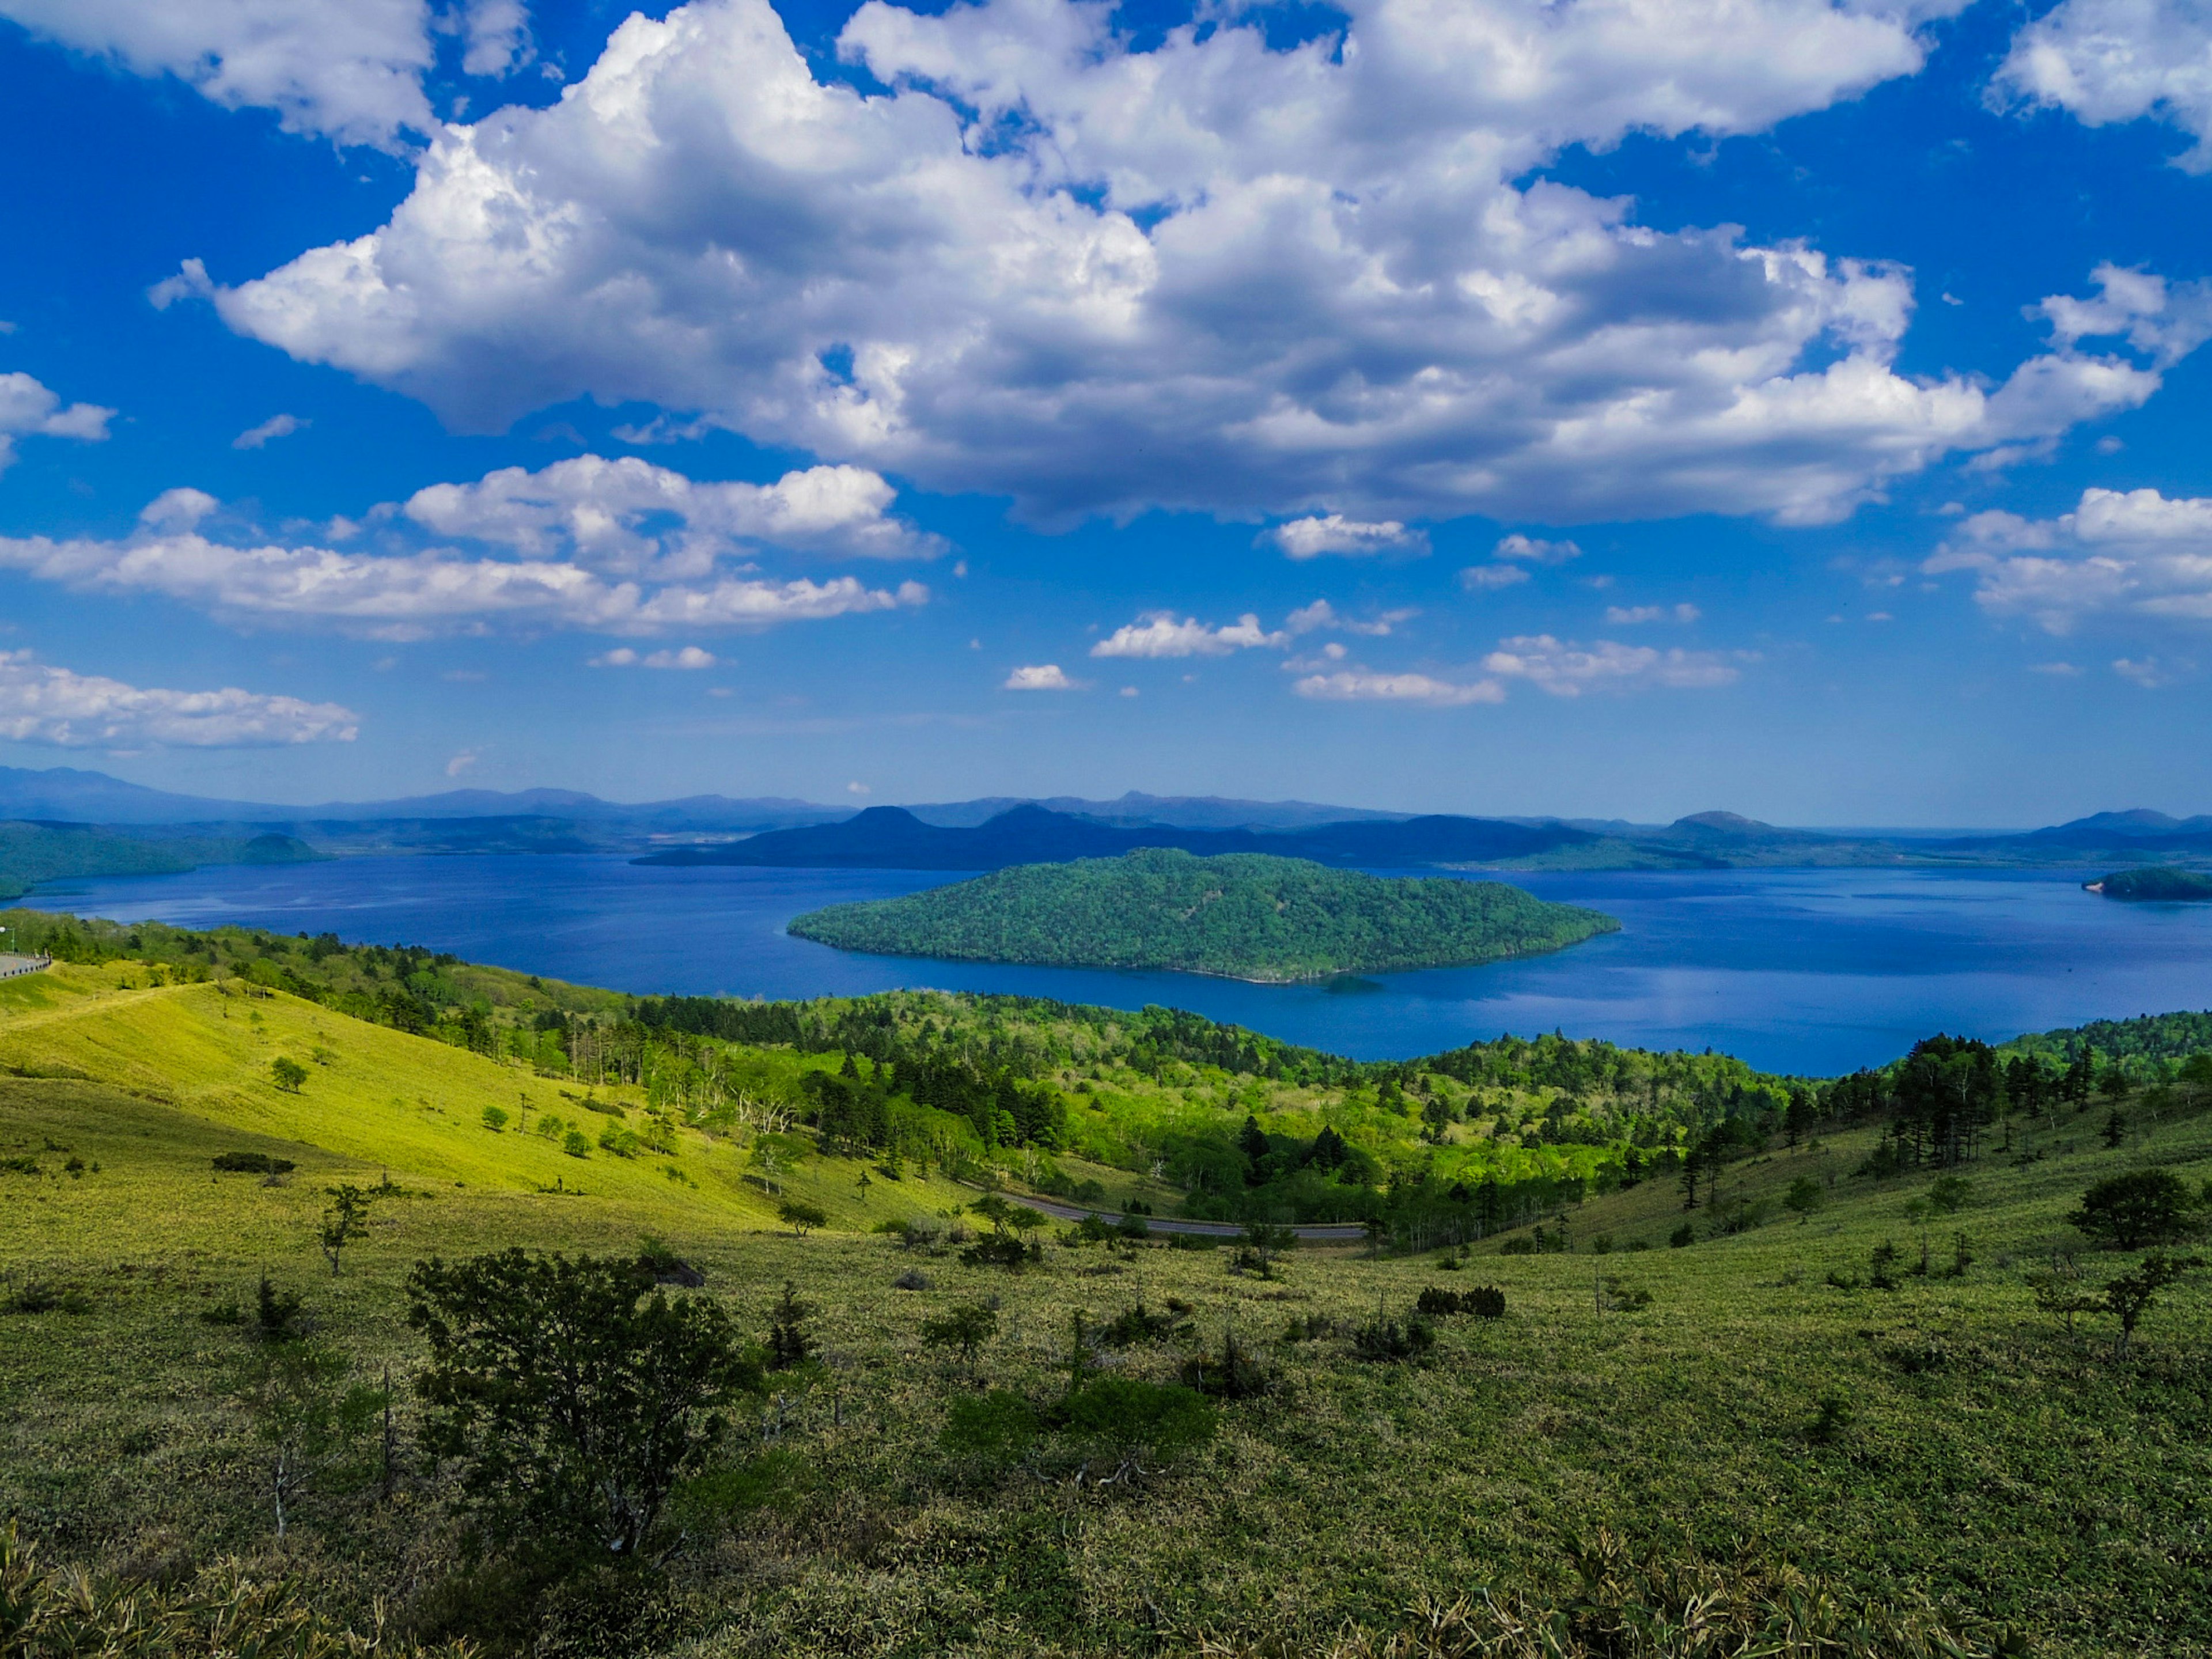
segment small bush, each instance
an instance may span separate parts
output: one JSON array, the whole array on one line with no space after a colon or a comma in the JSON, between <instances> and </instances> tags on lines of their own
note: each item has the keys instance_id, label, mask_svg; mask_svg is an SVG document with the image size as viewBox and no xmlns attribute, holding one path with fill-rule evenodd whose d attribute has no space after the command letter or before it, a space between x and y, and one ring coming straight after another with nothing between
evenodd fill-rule
<instances>
[{"instance_id":1,"label":"small bush","mask_svg":"<svg viewBox=\"0 0 2212 1659\"><path fill-rule=\"evenodd\" d=\"M1425 1318L1415 1313L1402 1322L1384 1316L1361 1326L1352 1333L1353 1352L1358 1358L1370 1362L1393 1363L1418 1358L1435 1346L1434 1327Z\"/></svg>"},{"instance_id":2,"label":"small bush","mask_svg":"<svg viewBox=\"0 0 2212 1659\"><path fill-rule=\"evenodd\" d=\"M1214 1236L1177 1232L1168 1236L1168 1246L1171 1250L1191 1251L1212 1251L1218 1249L1222 1240Z\"/></svg>"},{"instance_id":3,"label":"small bush","mask_svg":"<svg viewBox=\"0 0 2212 1659\"><path fill-rule=\"evenodd\" d=\"M899 1275L893 1282L894 1287L903 1291L921 1291L932 1288L933 1281L925 1274L917 1269L909 1268Z\"/></svg>"},{"instance_id":4,"label":"small bush","mask_svg":"<svg viewBox=\"0 0 2212 1659\"><path fill-rule=\"evenodd\" d=\"M573 1128L567 1131L562 1140L562 1150L566 1155L580 1159L589 1158L592 1149L592 1142L580 1130Z\"/></svg>"},{"instance_id":5,"label":"small bush","mask_svg":"<svg viewBox=\"0 0 2212 1659\"><path fill-rule=\"evenodd\" d=\"M664 1242L650 1236L642 1241L637 1261L640 1271L656 1284L696 1289L706 1284L706 1274L680 1257Z\"/></svg>"},{"instance_id":6,"label":"small bush","mask_svg":"<svg viewBox=\"0 0 2212 1659\"><path fill-rule=\"evenodd\" d=\"M1105 1346L1121 1347L1157 1342L1177 1335L1188 1327L1188 1319L1172 1311L1155 1313L1148 1310L1139 1302L1100 1329L1097 1339Z\"/></svg>"},{"instance_id":7,"label":"small bush","mask_svg":"<svg viewBox=\"0 0 2212 1659\"><path fill-rule=\"evenodd\" d=\"M219 1171L268 1175L289 1173L297 1167L294 1161L273 1157L265 1153L248 1152L228 1152L216 1156L211 1160L212 1167Z\"/></svg>"},{"instance_id":8,"label":"small bush","mask_svg":"<svg viewBox=\"0 0 2212 1659\"><path fill-rule=\"evenodd\" d=\"M1505 1310L1505 1297L1503 1290L1494 1285L1477 1285L1459 1292L1431 1286L1424 1290L1418 1299L1415 1310L1423 1316L1437 1317L1466 1315L1488 1319L1502 1317Z\"/></svg>"},{"instance_id":9,"label":"small bush","mask_svg":"<svg viewBox=\"0 0 2212 1659\"><path fill-rule=\"evenodd\" d=\"M1806 1437L1814 1444L1826 1445L1835 1443L1855 1419L1850 1402L1841 1395L1830 1391L1817 1401L1814 1418L1806 1429Z\"/></svg>"},{"instance_id":10,"label":"small bush","mask_svg":"<svg viewBox=\"0 0 2212 1659\"><path fill-rule=\"evenodd\" d=\"M509 1121L509 1114L503 1109L495 1105L487 1105L481 1114L481 1122L487 1130L495 1133L502 1131Z\"/></svg>"},{"instance_id":11,"label":"small bush","mask_svg":"<svg viewBox=\"0 0 2212 1659\"><path fill-rule=\"evenodd\" d=\"M1679 1225L1669 1234L1668 1242L1670 1248L1680 1249L1692 1245L1696 1241L1695 1225L1686 1220Z\"/></svg>"}]
</instances>

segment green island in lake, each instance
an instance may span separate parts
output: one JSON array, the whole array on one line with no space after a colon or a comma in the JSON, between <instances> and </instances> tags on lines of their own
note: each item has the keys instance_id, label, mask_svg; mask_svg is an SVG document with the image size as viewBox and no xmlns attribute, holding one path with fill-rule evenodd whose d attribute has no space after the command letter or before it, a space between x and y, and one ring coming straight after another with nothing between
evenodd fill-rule
<instances>
[{"instance_id":1,"label":"green island in lake","mask_svg":"<svg viewBox=\"0 0 2212 1659\"><path fill-rule=\"evenodd\" d=\"M902 897L827 907L793 920L788 933L849 951L1041 966L1171 969L1264 982L1309 981L1342 975L1474 964L1559 950L1620 927L1615 919L1593 910L1542 901L1510 884L1437 878L1382 878L1268 854L1205 856L1155 848L1112 858L1018 866Z\"/></svg>"},{"instance_id":2,"label":"green island in lake","mask_svg":"<svg viewBox=\"0 0 2212 1659\"><path fill-rule=\"evenodd\" d=\"M2212 902L2212 873L2154 865L2112 873L2085 884L2087 890L2111 899L2144 902Z\"/></svg>"}]
</instances>

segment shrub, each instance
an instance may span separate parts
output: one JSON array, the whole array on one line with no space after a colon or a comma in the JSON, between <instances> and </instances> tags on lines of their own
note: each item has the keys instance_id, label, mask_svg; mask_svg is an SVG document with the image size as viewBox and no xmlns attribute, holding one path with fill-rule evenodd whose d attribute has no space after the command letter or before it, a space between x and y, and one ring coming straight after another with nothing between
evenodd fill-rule
<instances>
[{"instance_id":1,"label":"shrub","mask_svg":"<svg viewBox=\"0 0 2212 1659\"><path fill-rule=\"evenodd\" d=\"M1929 1202L1936 1211L1947 1214L1954 1213L1965 1206L1970 1195L1972 1184L1966 1177L1954 1174L1948 1174L1940 1177L1931 1185L1928 1195Z\"/></svg>"},{"instance_id":2,"label":"shrub","mask_svg":"<svg viewBox=\"0 0 2212 1659\"><path fill-rule=\"evenodd\" d=\"M1015 1462L1028 1454L1039 1437L1041 1425L1036 1411L1020 1395L1001 1389L983 1395L957 1398L951 1407L947 1423L939 1437L940 1447L956 1455L1000 1464Z\"/></svg>"},{"instance_id":3,"label":"shrub","mask_svg":"<svg viewBox=\"0 0 2212 1659\"><path fill-rule=\"evenodd\" d=\"M1487 1319L1502 1317L1505 1310L1505 1297L1501 1288L1491 1285L1477 1285L1461 1292L1434 1287L1424 1289L1417 1301L1416 1311L1423 1316L1437 1317L1465 1314Z\"/></svg>"},{"instance_id":4,"label":"shrub","mask_svg":"<svg viewBox=\"0 0 2212 1659\"><path fill-rule=\"evenodd\" d=\"M970 1266L995 1266L1009 1271L1018 1271L1030 1262L1042 1259L1042 1248L1034 1243L1026 1244L1018 1237L1009 1233L994 1233L977 1241L962 1252L962 1259Z\"/></svg>"},{"instance_id":5,"label":"shrub","mask_svg":"<svg viewBox=\"0 0 2212 1659\"><path fill-rule=\"evenodd\" d=\"M1389 1363L1414 1358L1429 1351L1435 1342L1434 1327L1417 1313L1402 1322L1382 1316L1355 1329L1352 1339L1354 1354L1364 1361Z\"/></svg>"},{"instance_id":6,"label":"shrub","mask_svg":"<svg viewBox=\"0 0 2212 1659\"><path fill-rule=\"evenodd\" d=\"M805 1327L805 1322L816 1310L799 1298L793 1283L787 1279L774 1313L766 1344L768 1370L775 1370L795 1369L810 1362L819 1345Z\"/></svg>"},{"instance_id":7,"label":"shrub","mask_svg":"<svg viewBox=\"0 0 2212 1659\"><path fill-rule=\"evenodd\" d=\"M1202 1394L1218 1398L1238 1400L1254 1398L1267 1392L1273 1381L1267 1370L1237 1340L1234 1329L1224 1329L1219 1356L1195 1355L1185 1364L1185 1381Z\"/></svg>"},{"instance_id":8,"label":"shrub","mask_svg":"<svg viewBox=\"0 0 2212 1659\"><path fill-rule=\"evenodd\" d=\"M1113 1474L1092 1477L1094 1484L1107 1484L1158 1471L1142 1467L1146 1454L1164 1461L1212 1437L1217 1428L1216 1409L1193 1389L1180 1385L1152 1383L1127 1377L1104 1376L1093 1379L1070 1397L1064 1408L1064 1431L1073 1443L1115 1464Z\"/></svg>"},{"instance_id":9,"label":"shrub","mask_svg":"<svg viewBox=\"0 0 2212 1659\"><path fill-rule=\"evenodd\" d=\"M1098 1340L1109 1346L1122 1347L1162 1340L1177 1334L1187 1328L1188 1321L1179 1313L1170 1311L1156 1313L1150 1311L1139 1302L1100 1329Z\"/></svg>"},{"instance_id":10,"label":"shrub","mask_svg":"<svg viewBox=\"0 0 2212 1659\"><path fill-rule=\"evenodd\" d=\"M503 1109L495 1105L487 1105L480 1115L483 1127L494 1133L501 1132L509 1121L509 1114Z\"/></svg>"},{"instance_id":11,"label":"shrub","mask_svg":"<svg viewBox=\"0 0 2212 1659\"><path fill-rule=\"evenodd\" d=\"M706 1274L681 1258L664 1242L650 1236L642 1240L637 1261L639 1270L654 1283L688 1288L701 1288L706 1282Z\"/></svg>"},{"instance_id":12,"label":"shrub","mask_svg":"<svg viewBox=\"0 0 2212 1659\"><path fill-rule=\"evenodd\" d=\"M2113 1176L2097 1182L2085 1191L2079 1207L2067 1218L2069 1223L2082 1232L2114 1248L2129 1249L2176 1242L2190 1232L2194 1198L2185 1183L2169 1169L2154 1168Z\"/></svg>"},{"instance_id":13,"label":"shrub","mask_svg":"<svg viewBox=\"0 0 2212 1659\"><path fill-rule=\"evenodd\" d=\"M1168 1235L1168 1246L1171 1250L1189 1251L1212 1251L1218 1249L1221 1242L1218 1237L1210 1235L1178 1232Z\"/></svg>"},{"instance_id":14,"label":"shrub","mask_svg":"<svg viewBox=\"0 0 2212 1659\"><path fill-rule=\"evenodd\" d=\"M933 1281L926 1275L918 1270L910 1268L902 1273L893 1280L894 1287L903 1291L927 1291L932 1287Z\"/></svg>"},{"instance_id":15,"label":"shrub","mask_svg":"<svg viewBox=\"0 0 2212 1659\"><path fill-rule=\"evenodd\" d=\"M973 1376L981 1346L997 1331L998 1317L995 1309L983 1304L968 1304L956 1306L942 1317L926 1321L921 1328L922 1340L927 1346L956 1349Z\"/></svg>"},{"instance_id":16,"label":"shrub","mask_svg":"<svg viewBox=\"0 0 2212 1659\"><path fill-rule=\"evenodd\" d=\"M1680 1249L1692 1245L1696 1241L1695 1229L1692 1223L1685 1221L1675 1228L1669 1235L1668 1242L1670 1248Z\"/></svg>"},{"instance_id":17,"label":"shrub","mask_svg":"<svg viewBox=\"0 0 2212 1659\"><path fill-rule=\"evenodd\" d=\"M562 1149L566 1155L580 1159L589 1158L592 1149L592 1141L580 1129L569 1128L562 1139Z\"/></svg>"},{"instance_id":18,"label":"shrub","mask_svg":"<svg viewBox=\"0 0 2212 1659\"><path fill-rule=\"evenodd\" d=\"M212 1167L220 1171L268 1175L289 1173L297 1167L292 1160L274 1158L265 1153L248 1152L229 1152L216 1155L211 1160Z\"/></svg>"},{"instance_id":19,"label":"shrub","mask_svg":"<svg viewBox=\"0 0 2212 1659\"><path fill-rule=\"evenodd\" d=\"M297 1061L287 1056L278 1056L270 1061L270 1074L276 1086L279 1091L296 1093L300 1092L308 1075L307 1069Z\"/></svg>"},{"instance_id":20,"label":"shrub","mask_svg":"<svg viewBox=\"0 0 2212 1659\"><path fill-rule=\"evenodd\" d=\"M415 1382L428 1414L421 1433L426 1451L458 1464L459 1503L495 1536L529 1540L583 1557L629 1559L658 1534L662 1510L677 1483L699 1468L727 1431L718 1407L761 1387L760 1368L744 1357L721 1307L705 1297L670 1302L630 1261L536 1255L517 1248L448 1266L436 1258L417 1265L406 1281L412 1300L408 1322L427 1340L430 1358Z\"/></svg>"}]
</instances>

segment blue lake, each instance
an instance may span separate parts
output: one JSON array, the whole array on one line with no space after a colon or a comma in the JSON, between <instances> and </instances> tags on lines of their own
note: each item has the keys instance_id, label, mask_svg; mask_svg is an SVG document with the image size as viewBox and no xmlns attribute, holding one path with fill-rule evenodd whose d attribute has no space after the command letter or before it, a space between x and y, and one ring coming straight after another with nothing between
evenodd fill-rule
<instances>
[{"instance_id":1,"label":"blue lake","mask_svg":"<svg viewBox=\"0 0 2212 1659\"><path fill-rule=\"evenodd\" d=\"M921 987L1018 994L1124 1007L1164 1003L1328 1050L1368 1058L1412 1056L1500 1034L1553 1030L1641 1046L1715 1048L1775 1070L1826 1075L1888 1060L1933 1030L1996 1039L2097 1018L2212 1006L2212 906L2122 905L2081 891L2084 872L1820 870L1514 876L1540 896L1594 906L1621 919L1623 931L1543 959L1382 976L1334 987L1266 987L1174 974L1027 969L849 955L785 935L785 921L818 905L908 892L951 878L937 872L641 867L607 856L364 858L278 868L216 867L178 876L57 884L23 902L114 919L334 933L351 942L419 944L528 972L630 991L799 997Z\"/></svg>"}]
</instances>

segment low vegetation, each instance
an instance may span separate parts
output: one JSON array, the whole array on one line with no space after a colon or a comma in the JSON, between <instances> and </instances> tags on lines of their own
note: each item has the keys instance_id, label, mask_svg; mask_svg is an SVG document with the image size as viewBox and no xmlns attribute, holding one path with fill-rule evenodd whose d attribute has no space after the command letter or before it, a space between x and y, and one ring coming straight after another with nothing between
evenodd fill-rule
<instances>
[{"instance_id":1,"label":"low vegetation","mask_svg":"<svg viewBox=\"0 0 2212 1659\"><path fill-rule=\"evenodd\" d=\"M81 959L0 987L0 1379L15 1410L0 1439L0 1638L26 1654L467 1650L483 1656L1300 1655L2100 1655L2212 1647L2212 1433L2201 1381L2212 1349L2212 1063L2143 1030L2129 1054L1931 1039L1892 1066L1835 1081L1765 1078L1723 1056L1646 1054L1551 1038L1367 1066L1180 1017L925 996L798 1006L639 1002L447 963L427 969L461 993L414 1033L374 1021L392 959L249 935L141 935L76 923ZM1251 1207L1332 1188L1372 1207L1363 1241L1317 1248L1262 1212L1217 1249L1163 1232L1176 1210ZM1055 1222L1024 1197L1095 1180L1129 1225Z\"/></svg>"}]
</instances>

